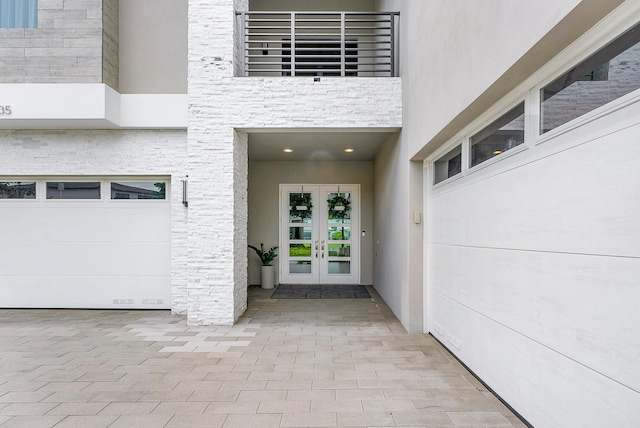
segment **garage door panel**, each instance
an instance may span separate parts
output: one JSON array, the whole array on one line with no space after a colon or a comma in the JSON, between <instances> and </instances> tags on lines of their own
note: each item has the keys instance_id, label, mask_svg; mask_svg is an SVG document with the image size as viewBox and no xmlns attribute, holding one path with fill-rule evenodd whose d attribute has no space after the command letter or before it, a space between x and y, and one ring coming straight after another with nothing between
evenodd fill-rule
<instances>
[{"instance_id":1,"label":"garage door panel","mask_svg":"<svg viewBox=\"0 0 640 428\"><path fill-rule=\"evenodd\" d=\"M170 260L164 256L170 253L170 242L13 242L15 243L0 243L0 275L90 275L97 276L148 275L170 275Z\"/></svg>"},{"instance_id":2,"label":"garage door panel","mask_svg":"<svg viewBox=\"0 0 640 428\"><path fill-rule=\"evenodd\" d=\"M46 200L42 191L35 200L0 199L0 218L3 222L3 229L0 235L0 307L54 308L58 307L81 308L169 308L171 293L171 205L169 200L112 200L104 193L108 180L79 176L68 179L72 182L102 181L103 199ZM36 182L38 189L43 189L46 182L53 179L42 177L29 179ZM142 177L128 177L124 182L151 181Z\"/></svg>"},{"instance_id":3,"label":"garage door panel","mask_svg":"<svg viewBox=\"0 0 640 428\"><path fill-rule=\"evenodd\" d=\"M19 276L10 276L0 276L0 307L49 308L142 308L165 309L170 308L170 276L161 276L129 277L64 276L53 278L45 275ZM29 293L24 292L29 289Z\"/></svg>"},{"instance_id":4,"label":"garage door panel","mask_svg":"<svg viewBox=\"0 0 640 428\"><path fill-rule=\"evenodd\" d=\"M640 218L637 214L640 209L640 170L636 166L640 153L640 124L607 135L578 146L486 178L438 195L430 200L430 211L437 220L438 227L431 229L432 242L437 244L520 249L590 254L603 254L626 257L640 257Z\"/></svg>"},{"instance_id":5,"label":"garage door panel","mask_svg":"<svg viewBox=\"0 0 640 428\"><path fill-rule=\"evenodd\" d=\"M42 204L22 204L13 206L0 208L0 213L5 223L13 225L6 229L2 240L11 242L40 241L147 241L151 235L155 239L170 240L170 230L167 226L170 222L170 212L166 204L161 207L150 204L143 206L131 207L121 206L112 208L101 206L88 208L80 206L49 207Z\"/></svg>"}]
</instances>

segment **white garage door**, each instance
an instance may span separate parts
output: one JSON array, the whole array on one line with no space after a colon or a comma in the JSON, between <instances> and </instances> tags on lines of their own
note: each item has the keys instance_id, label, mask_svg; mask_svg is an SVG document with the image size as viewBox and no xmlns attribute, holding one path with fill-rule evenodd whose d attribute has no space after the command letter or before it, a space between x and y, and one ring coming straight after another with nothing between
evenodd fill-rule
<instances>
[{"instance_id":1,"label":"white garage door","mask_svg":"<svg viewBox=\"0 0 640 428\"><path fill-rule=\"evenodd\" d=\"M148 177L128 177L109 179L91 177L53 178L13 178L0 178L0 219L2 223L0 238L0 307L47 308L170 308L170 183L168 178Z\"/></svg>"}]
</instances>

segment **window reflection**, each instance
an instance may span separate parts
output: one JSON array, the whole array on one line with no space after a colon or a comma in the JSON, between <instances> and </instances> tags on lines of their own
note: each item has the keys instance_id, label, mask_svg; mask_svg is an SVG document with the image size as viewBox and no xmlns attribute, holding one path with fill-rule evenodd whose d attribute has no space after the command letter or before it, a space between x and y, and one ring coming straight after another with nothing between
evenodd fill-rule
<instances>
[{"instance_id":1,"label":"window reflection","mask_svg":"<svg viewBox=\"0 0 640 428\"><path fill-rule=\"evenodd\" d=\"M36 199L36 182L0 182L0 199Z\"/></svg>"},{"instance_id":2,"label":"window reflection","mask_svg":"<svg viewBox=\"0 0 640 428\"><path fill-rule=\"evenodd\" d=\"M46 182L46 199L100 199L101 195L100 190L100 182Z\"/></svg>"},{"instance_id":3,"label":"window reflection","mask_svg":"<svg viewBox=\"0 0 640 428\"><path fill-rule=\"evenodd\" d=\"M462 168L461 145L459 145L453 149L436 161L435 162L435 170L434 185L462 172Z\"/></svg>"},{"instance_id":4,"label":"window reflection","mask_svg":"<svg viewBox=\"0 0 640 428\"><path fill-rule=\"evenodd\" d=\"M640 25L637 25L618 38L541 89L541 125L540 134L547 132L569 121L640 88Z\"/></svg>"},{"instance_id":5,"label":"window reflection","mask_svg":"<svg viewBox=\"0 0 640 428\"><path fill-rule=\"evenodd\" d=\"M140 200L140 199L149 200L162 200L166 199L166 182L111 182L111 199Z\"/></svg>"},{"instance_id":6,"label":"window reflection","mask_svg":"<svg viewBox=\"0 0 640 428\"><path fill-rule=\"evenodd\" d=\"M329 265L328 272L330 274L350 274L351 272L350 265L350 261L329 261Z\"/></svg>"},{"instance_id":7,"label":"window reflection","mask_svg":"<svg viewBox=\"0 0 640 428\"><path fill-rule=\"evenodd\" d=\"M328 229L328 240L337 240L341 241L346 240L346 241L350 240L350 226L330 226Z\"/></svg>"},{"instance_id":8,"label":"window reflection","mask_svg":"<svg viewBox=\"0 0 640 428\"><path fill-rule=\"evenodd\" d=\"M311 268L311 261L297 260L299 261L289 261L289 274L311 274L312 269Z\"/></svg>"},{"instance_id":9,"label":"window reflection","mask_svg":"<svg viewBox=\"0 0 640 428\"><path fill-rule=\"evenodd\" d=\"M329 192L327 201L328 205L328 223L333 224L350 224L351 208L351 192Z\"/></svg>"},{"instance_id":10,"label":"window reflection","mask_svg":"<svg viewBox=\"0 0 640 428\"><path fill-rule=\"evenodd\" d=\"M290 244L290 257L310 257L311 255L311 244Z\"/></svg>"},{"instance_id":11,"label":"window reflection","mask_svg":"<svg viewBox=\"0 0 640 428\"><path fill-rule=\"evenodd\" d=\"M524 143L524 101L502 116L485 128L470 138L471 152L471 167L479 164L489 159Z\"/></svg>"},{"instance_id":12,"label":"window reflection","mask_svg":"<svg viewBox=\"0 0 640 428\"><path fill-rule=\"evenodd\" d=\"M333 257L350 257L350 244L329 244L328 247L328 256Z\"/></svg>"},{"instance_id":13,"label":"window reflection","mask_svg":"<svg viewBox=\"0 0 640 428\"><path fill-rule=\"evenodd\" d=\"M313 203L311 193L308 193L289 193L289 223L311 223Z\"/></svg>"},{"instance_id":14,"label":"window reflection","mask_svg":"<svg viewBox=\"0 0 640 428\"><path fill-rule=\"evenodd\" d=\"M312 227L289 227L289 239L294 240L311 240L312 236Z\"/></svg>"}]
</instances>

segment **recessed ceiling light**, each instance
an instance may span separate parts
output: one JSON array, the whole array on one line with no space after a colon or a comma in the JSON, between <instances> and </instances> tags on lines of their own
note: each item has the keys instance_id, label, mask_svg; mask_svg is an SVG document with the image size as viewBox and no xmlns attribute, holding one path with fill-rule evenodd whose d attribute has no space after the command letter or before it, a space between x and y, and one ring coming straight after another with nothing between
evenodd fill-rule
<instances>
[{"instance_id":1,"label":"recessed ceiling light","mask_svg":"<svg viewBox=\"0 0 640 428\"><path fill-rule=\"evenodd\" d=\"M354 152L354 149L353 148L347 148L344 150L346 153L350 153Z\"/></svg>"},{"instance_id":2,"label":"recessed ceiling light","mask_svg":"<svg viewBox=\"0 0 640 428\"><path fill-rule=\"evenodd\" d=\"M495 155L498 155L502 153L502 151L500 150L496 150L492 153Z\"/></svg>"},{"instance_id":3,"label":"recessed ceiling light","mask_svg":"<svg viewBox=\"0 0 640 428\"><path fill-rule=\"evenodd\" d=\"M285 148L283 151L286 153L292 153L293 151L293 149L289 148Z\"/></svg>"}]
</instances>

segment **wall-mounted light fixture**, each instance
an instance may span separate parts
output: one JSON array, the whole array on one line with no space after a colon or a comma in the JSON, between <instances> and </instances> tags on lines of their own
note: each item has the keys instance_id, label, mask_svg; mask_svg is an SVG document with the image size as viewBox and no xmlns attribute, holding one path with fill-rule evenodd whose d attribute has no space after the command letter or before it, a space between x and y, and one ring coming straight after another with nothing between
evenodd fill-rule
<instances>
[{"instance_id":1,"label":"wall-mounted light fixture","mask_svg":"<svg viewBox=\"0 0 640 428\"><path fill-rule=\"evenodd\" d=\"M185 207L188 207L188 174L182 181L182 202Z\"/></svg>"}]
</instances>

